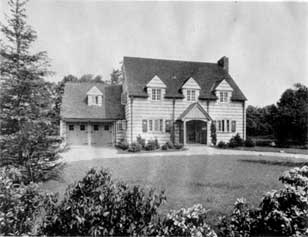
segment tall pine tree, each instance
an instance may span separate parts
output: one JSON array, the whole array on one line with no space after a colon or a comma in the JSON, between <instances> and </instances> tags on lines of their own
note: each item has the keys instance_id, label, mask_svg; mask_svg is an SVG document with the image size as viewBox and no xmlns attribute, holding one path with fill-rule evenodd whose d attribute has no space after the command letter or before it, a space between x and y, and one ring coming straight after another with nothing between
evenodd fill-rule
<instances>
[{"instance_id":1,"label":"tall pine tree","mask_svg":"<svg viewBox=\"0 0 308 237\"><path fill-rule=\"evenodd\" d=\"M9 0L9 14L6 25L1 23L2 40L0 47L0 73L1 77L0 84L0 115L1 127L0 148L1 152L0 165L12 165L21 169L24 173L26 182L34 181L34 182L46 180L52 175L59 165L54 141L50 138L51 130L51 125L49 116L51 108L51 92L43 78L49 73L48 69L49 65L46 52L33 53L30 51L32 43L36 40L37 36L35 31L27 24L26 10L25 6L28 1L22 0Z\"/></svg>"}]
</instances>

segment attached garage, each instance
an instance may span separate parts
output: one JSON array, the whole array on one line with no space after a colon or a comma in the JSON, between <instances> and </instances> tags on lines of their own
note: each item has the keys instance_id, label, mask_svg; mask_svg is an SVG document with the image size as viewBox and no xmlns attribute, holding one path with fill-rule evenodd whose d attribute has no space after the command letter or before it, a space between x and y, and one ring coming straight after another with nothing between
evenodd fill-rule
<instances>
[{"instance_id":1,"label":"attached garage","mask_svg":"<svg viewBox=\"0 0 308 237\"><path fill-rule=\"evenodd\" d=\"M125 118L124 111L124 107L121 102L122 85L117 85L113 86L100 83L66 83L61 107L60 136L63 137L65 142L71 145L82 145L105 146L113 145L118 140L118 130L115 124Z\"/></svg>"}]
</instances>

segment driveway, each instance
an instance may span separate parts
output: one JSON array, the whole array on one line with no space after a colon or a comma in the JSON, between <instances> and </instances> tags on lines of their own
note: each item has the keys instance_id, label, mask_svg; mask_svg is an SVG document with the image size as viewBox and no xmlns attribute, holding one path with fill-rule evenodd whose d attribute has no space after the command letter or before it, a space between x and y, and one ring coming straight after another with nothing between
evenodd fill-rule
<instances>
[{"instance_id":1,"label":"driveway","mask_svg":"<svg viewBox=\"0 0 308 237\"><path fill-rule=\"evenodd\" d=\"M80 146L74 146L70 147L66 152L60 153L64 161L69 162L84 160L105 159L110 158L119 158L145 156L149 157L156 156L166 156L164 155L173 156L179 156L202 155L238 155L261 156L268 156L279 157L308 159L308 155L298 154L271 152L244 151L240 150L217 149L212 147L196 145L188 146L184 150L166 151L141 152L135 153L127 153L116 149L112 147L102 147Z\"/></svg>"}]
</instances>

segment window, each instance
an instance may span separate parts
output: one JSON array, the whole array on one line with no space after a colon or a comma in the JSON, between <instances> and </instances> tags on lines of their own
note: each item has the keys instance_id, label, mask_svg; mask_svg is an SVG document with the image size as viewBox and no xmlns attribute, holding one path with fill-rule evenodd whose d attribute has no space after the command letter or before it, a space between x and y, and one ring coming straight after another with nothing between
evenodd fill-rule
<instances>
[{"instance_id":1,"label":"window","mask_svg":"<svg viewBox=\"0 0 308 237\"><path fill-rule=\"evenodd\" d=\"M147 132L147 120L142 120L142 130L143 132Z\"/></svg>"},{"instance_id":2,"label":"window","mask_svg":"<svg viewBox=\"0 0 308 237\"><path fill-rule=\"evenodd\" d=\"M159 131L159 120L154 120L154 129L155 131Z\"/></svg>"},{"instance_id":3,"label":"window","mask_svg":"<svg viewBox=\"0 0 308 237\"><path fill-rule=\"evenodd\" d=\"M104 130L107 131L109 130L109 125L104 125Z\"/></svg>"},{"instance_id":4,"label":"window","mask_svg":"<svg viewBox=\"0 0 308 237\"><path fill-rule=\"evenodd\" d=\"M171 120L165 120L165 132L170 133L171 131Z\"/></svg>"},{"instance_id":5,"label":"window","mask_svg":"<svg viewBox=\"0 0 308 237\"><path fill-rule=\"evenodd\" d=\"M99 125L93 125L93 127L94 131L98 131L99 129Z\"/></svg>"},{"instance_id":6,"label":"window","mask_svg":"<svg viewBox=\"0 0 308 237\"><path fill-rule=\"evenodd\" d=\"M83 131L85 130L85 125L80 125L80 130Z\"/></svg>"},{"instance_id":7,"label":"window","mask_svg":"<svg viewBox=\"0 0 308 237\"><path fill-rule=\"evenodd\" d=\"M117 123L117 129L120 130L125 130L126 128L126 120L119 120Z\"/></svg>"},{"instance_id":8,"label":"window","mask_svg":"<svg viewBox=\"0 0 308 237\"><path fill-rule=\"evenodd\" d=\"M232 126L231 130L232 132L236 132L236 121L232 121L232 125L231 128Z\"/></svg>"},{"instance_id":9,"label":"window","mask_svg":"<svg viewBox=\"0 0 308 237\"><path fill-rule=\"evenodd\" d=\"M218 132L235 132L236 130L236 121L226 120L219 120L215 122L217 126L218 123L218 127L216 127Z\"/></svg>"},{"instance_id":10,"label":"window","mask_svg":"<svg viewBox=\"0 0 308 237\"><path fill-rule=\"evenodd\" d=\"M155 88L155 90L153 87L152 92L152 100L161 100L161 89L159 89Z\"/></svg>"},{"instance_id":11,"label":"window","mask_svg":"<svg viewBox=\"0 0 308 237\"><path fill-rule=\"evenodd\" d=\"M95 96L95 103L98 104L99 104L99 96Z\"/></svg>"},{"instance_id":12,"label":"window","mask_svg":"<svg viewBox=\"0 0 308 237\"><path fill-rule=\"evenodd\" d=\"M220 99L220 102L228 102L228 92L223 92L223 91L219 93L220 97L219 95Z\"/></svg>"},{"instance_id":13,"label":"window","mask_svg":"<svg viewBox=\"0 0 308 237\"><path fill-rule=\"evenodd\" d=\"M72 131L74 130L74 125L69 125L69 130Z\"/></svg>"},{"instance_id":14,"label":"window","mask_svg":"<svg viewBox=\"0 0 308 237\"><path fill-rule=\"evenodd\" d=\"M160 126L159 127L159 131L161 131L162 133L163 129L163 119L160 119L159 122Z\"/></svg>"},{"instance_id":15,"label":"window","mask_svg":"<svg viewBox=\"0 0 308 237\"><path fill-rule=\"evenodd\" d=\"M188 89L187 90L187 101L196 101L196 90Z\"/></svg>"}]
</instances>

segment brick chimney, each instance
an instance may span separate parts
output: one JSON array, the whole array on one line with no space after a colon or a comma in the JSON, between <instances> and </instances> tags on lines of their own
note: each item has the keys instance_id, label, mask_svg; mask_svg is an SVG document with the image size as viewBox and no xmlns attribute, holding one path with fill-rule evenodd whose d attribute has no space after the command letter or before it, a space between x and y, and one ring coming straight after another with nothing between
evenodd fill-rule
<instances>
[{"instance_id":1,"label":"brick chimney","mask_svg":"<svg viewBox=\"0 0 308 237\"><path fill-rule=\"evenodd\" d=\"M228 57L224 56L222 58L218 60L217 64L220 66L227 72L229 71L229 61Z\"/></svg>"}]
</instances>

